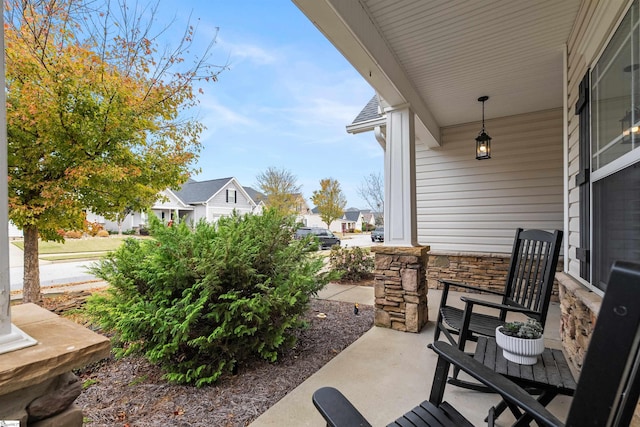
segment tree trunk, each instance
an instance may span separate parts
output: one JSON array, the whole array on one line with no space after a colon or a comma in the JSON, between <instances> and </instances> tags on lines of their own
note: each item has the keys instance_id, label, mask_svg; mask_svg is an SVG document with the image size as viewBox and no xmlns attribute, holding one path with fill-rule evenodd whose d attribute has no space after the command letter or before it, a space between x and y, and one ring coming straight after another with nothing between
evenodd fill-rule
<instances>
[{"instance_id":1,"label":"tree trunk","mask_svg":"<svg viewBox=\"0 0 640 427\"><path fill-rule=\"evenodd\" d=\"M41 303L41 295L39 269L38 228L35 226L28 226L23 229L24 235L24 263L23 286L23 303Z\"/></svg>"}]
</instances>

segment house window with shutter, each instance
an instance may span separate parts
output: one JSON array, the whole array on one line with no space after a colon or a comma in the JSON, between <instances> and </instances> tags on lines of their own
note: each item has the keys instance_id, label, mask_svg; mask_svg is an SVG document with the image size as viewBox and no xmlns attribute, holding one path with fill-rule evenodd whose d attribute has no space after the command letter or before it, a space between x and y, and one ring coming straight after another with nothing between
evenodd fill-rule
<instances>
[{"instance_id":1,"label":"house window with shutter","mask_svg":"<svg viewBox=\"0 0 640 427\"><path fill-rule=\"evenodd\" d=\"M226 202L229 203L237 203L237 191L235 190L227 189L226 192Z\"/></svg>"},{"instance_id":2,"label":"house window with shutter","mask_svg":"<svg viewBox=\"0 0 640 427\"><path fill-rule=\"evenodd\" d=\"M640 4L635 0L590 72L590 121L591 125L590 166L591 209L591 285L606 291L609 270L614 260L640 260L640 149L640 71Z\"/></svg>"}]
</instances>

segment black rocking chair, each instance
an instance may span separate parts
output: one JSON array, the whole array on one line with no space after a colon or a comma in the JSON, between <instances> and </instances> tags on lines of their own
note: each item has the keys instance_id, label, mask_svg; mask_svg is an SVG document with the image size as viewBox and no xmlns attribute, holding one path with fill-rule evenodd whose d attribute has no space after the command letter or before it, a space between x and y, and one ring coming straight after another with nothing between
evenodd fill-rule
<instances>
[{"instance_id":1,"label":"black rocking chair","mask_svg":"<svg viewBox=\"0 0 640 427\"><path fill-rule=\"evenodd\" d=\"M504 324L508 312L521 313L540 322L544 326L546 320L562 238L562 231L557 230L552 233L541 230L523 230L519 228L516 233L504 292L497 292L462 283L445 280L440 280L444 287L438 312L434 341L438 340L441 332L445 335L451 344L463 351L467 340L477 341L478 335L494 337L496 328ZM466 305L463 310L447 303L450 286L502 296L501 304L464 296L460 298ZM478 313L473 310L478 306L497 310L494 315ZM453 335L458 335L458 342L454 339Z\"/></svg>"},{"instance_id":2,"label":"black rocking chair","mask_svg":"<svg viewBox=\"0 0 640 427\"><path fill-rule=\"evenodd\" d=\"M465 372L495 392L500 394L514 414L523 413L514 425L527 425L532 419L542 426L628 426L636 408L640 391L640 263L616 262L612 269L608 286L590 342L574 397L564 424L531 395L511 381L473 359L459 349L444 342L435 342L430 346L439 356L429 399L393 422L388 426L473 426L457 409L443 400L450 364ZM368 422L338 390L325 386L314 393L313 402L330 427L371 426ZM488 412L488 426L494 426L493 407Z\"/></svg>"}]
</instances>

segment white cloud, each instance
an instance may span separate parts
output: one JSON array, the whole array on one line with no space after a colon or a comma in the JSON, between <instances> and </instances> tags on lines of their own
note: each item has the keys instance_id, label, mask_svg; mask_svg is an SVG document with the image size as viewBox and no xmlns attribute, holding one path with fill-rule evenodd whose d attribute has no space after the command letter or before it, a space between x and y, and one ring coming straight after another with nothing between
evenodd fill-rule
<instances>
[{"instance_id":1,"label":"white cloud","mask_svg":"<svg viewBox=\"0 0 640 427\"><path fill-rule=\"evenodd\" d=\"M239 125L246 126L256 126L259 124L250 118L227 107L218 102L214 99L210 97L202 97L200 104L201 111L199 115L202 122L206 124L209 123L215 123L215 127L230 126L235 126Z\"/></svg>"},{"instance_id":2,"label":"white cloud","mask_svg":"<svg viewBox=\"0 0 640 427\"><path fill-rule=\"evenodd\" d=\"M229 61L231 66L243 60L248 60L259 65L263 65L275 63L277 60L277 56L265 49L255 44L241 43L232 43L228 42L219 36L218 39L218 45L227 52L229 53Z\"/></svg>"}]
</instances>

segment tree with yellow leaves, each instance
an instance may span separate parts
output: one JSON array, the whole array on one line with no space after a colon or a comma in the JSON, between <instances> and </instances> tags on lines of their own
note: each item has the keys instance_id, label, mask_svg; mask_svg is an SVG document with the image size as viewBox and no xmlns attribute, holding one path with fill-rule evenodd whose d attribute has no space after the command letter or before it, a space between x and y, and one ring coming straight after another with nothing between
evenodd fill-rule
<instances>
[{"instance_id":1,"label":"tree with yellow leaves","mask_svg":"<svg viewBox=\"0 0 640 427\"><path fill-rule=\"evenodd\" d=\"M302 201L300 191L301 187L297 183L297 178L289 171L283 168L269 167L268 169L257 176L257 184L260 190L265 196L265 204L274 209L283 215L290 215L295 213L299 213L299 207Z\"/></svg>"},{"instance_id":2,"label":"tree with yellow leaves","mask_svg":"<svg viewBox=\"0 0 640 427\"><path fill-rule=\"evenodd\" d=\"M337 180L330 178L320 180L320 189L313 192L311 199L312 201L318 209L321 219L326 223L328 228L333 221L340 218L344 215L344 209L346 206L347 201L341 189L340 184Z\"/></svg>"},{"instance_id":3,"label":"tree with yellow leaves","mask_svg":"<svg viewBox=\"0 0 640 427\"><path fill-rule=\"evenodd\" d=\"M124 1L113 8L110 2L88 2L80 0L47 0L35 1L9 0L5 3L5 45L10 219L24 231L24 275L23 301L36 303L41 299L38 260L38 239L63 241L61 230L82 229L85 210L113 219L127 209L141 210L152 206L160 190L181 185L193 170L193 164L200 149L199 135L202 129L201 123L184 116L186 111L197 103L193 88L197 81L215 81L222 68L207 63L212 45L208 46L194 64L185 65L184 60L193 42L194 28L189 25L175 49L158 50L158 38L151 33L151 24L158 9L154 7L130 10Z\"/></svg>"}]
</instances>

